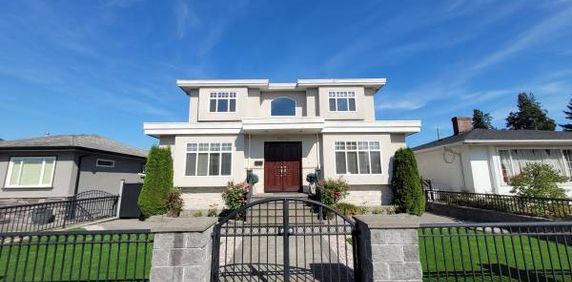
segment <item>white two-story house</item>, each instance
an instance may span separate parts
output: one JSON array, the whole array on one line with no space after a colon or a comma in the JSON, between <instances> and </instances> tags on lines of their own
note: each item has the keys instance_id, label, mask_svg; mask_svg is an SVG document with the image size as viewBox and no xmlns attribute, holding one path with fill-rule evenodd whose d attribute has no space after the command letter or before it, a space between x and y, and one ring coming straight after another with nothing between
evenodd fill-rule
<instances>
[{"instance_id":1,"label":"white two-story house","mask_svg":"<svg viewBox=\"0 0 572 282\"><path fill-rule=\"evenodd\" d=\"M416 120L376 121L375 115L374 97L387 82L384 78L363 79L300 79L295 83L272 83L265 79L223 80L178 80L177 84L189 98L189 120L184 122L148 122L144 124L145 134L158 138L160 146L171 146L174 163L174 185L183 189L186 209L222 208L221 194L229 181L240 182L245 181L247 172L251 171L259 177L259 182L253 187L253 193L304 192L306 174L316 172L323 178L344 178L352 188L346 201L361 205L372 206L391 203L391 193L389 188L392 158L397 149L405 146L405 137L420 131L421 122Z\"/></svg>"}]
</instances>

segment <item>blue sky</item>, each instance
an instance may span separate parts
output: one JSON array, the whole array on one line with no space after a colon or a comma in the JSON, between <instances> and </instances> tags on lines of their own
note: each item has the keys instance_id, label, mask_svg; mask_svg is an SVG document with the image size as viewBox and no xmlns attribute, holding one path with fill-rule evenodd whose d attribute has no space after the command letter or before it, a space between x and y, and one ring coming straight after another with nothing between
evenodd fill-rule
<instances>
[{"instance_id":1,"label":"blue sky","mask_svg":"<svg viewBox=\"0 0 572 282\"><path fill-rule=\"evenodd\" d=\"M267 78L274 82L291 82L299 78L387 77L389 83L376 97L376 115L378 119L422 119L424 132L410 137L407 143L414 145L435 139L438 127L444 136L451 134L450 117L458 115L470 115L474 107L493 114L495 126L502 127L508 112L515 109L516 94L522 91L533 92L549 112L550 117L564 123L563 111L572 93L572 1L259 1L255 0L211 1L147 1L141 0L85 1L3 1L0 5L0 110L3 114L0 124L0 137L6 139L30 137L45 134L97 133L144 149L157 141L143 134L142 124L146 121L184 121L187 117L187 98L175 85L176 79Z\"/></svg>"}]
</instances>

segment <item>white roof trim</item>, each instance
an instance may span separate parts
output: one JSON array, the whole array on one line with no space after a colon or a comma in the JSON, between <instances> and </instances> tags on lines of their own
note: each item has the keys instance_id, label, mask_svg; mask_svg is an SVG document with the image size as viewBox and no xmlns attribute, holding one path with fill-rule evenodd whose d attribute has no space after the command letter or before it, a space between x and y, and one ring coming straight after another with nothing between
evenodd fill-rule
<instances>
[{"instance_id":1,"label":"white roof trim","mask_svg":"<svg viewBox=\"0 0 572 282\"><path fill-rule=\"evenodd\" d=\"M210 134L214 135L221 134L238 134L242 132L251 132L269 130L306 130L317 133L400 133L411 134L420 132L421 128L421 121L383 121L367 123L355 122L325 121L321 118L265 118L263 119L246 119L241 122L208 122L191 124L186 122L150 122L144 123L144 133L151 136L170 135L201 135Z\"/></svg>"},{"instance_id":2,"label":"white roof trim","mask_svg":"<svg viewBox=\"0 0 572 282\"><path fill-rule=\"evenodd\" d=\"M365 86L372 86L376 88L380 88L382 86L386 84L386 78L357 78L353 79L297 79L297 85L302 87L323 86L346 86L350 85Z\"/></svg>"},{"instance_id":3,"label":"white roof trim","mask_svg":"<svg viewBox=\"0 0 572 282\"><path fill-rule=\"evenodd\" d=\"M209 87L241 87L239 86L246 87L267 87L269 83L269 79L231 79L227 80L177 80L177 86L182 87L192 88Z\"/></svg>"},{"instance_id":4,"label":"white roof trim","mask_svg":"<svg viewBox=\"0 0 572 282\"><path fill-rule=\"evenodd\" d=\"M184 88L188 88L192 89L204 87L247 87L271 90L293 90L299 88L303 88L325 86L356 86L373 87L378 89L386 84L386 78L364 78L342 79L332 78L334 79L298 79L296 83L270 83L269 79L241 79L201 80L177 80L177 86Z\"/></svg>"},{"instance_id":5,"label":"white roof trim","mask_svg":"<svg viewBox=\"0 0 572 282\"><path fill-rule=\"evenodd\" d=\"M572 140L552 139L547 139L543 140L539 139L533 139L525 140L527 139L523 139L519 140L465 140L464 143L467 144L477 144L481 143L488 144L507 143L512 144L517 143L538 144L546 143L547 144L560 144L567 143L565 144L571 143L572 145Z\"/></svg>"}]
</instances>

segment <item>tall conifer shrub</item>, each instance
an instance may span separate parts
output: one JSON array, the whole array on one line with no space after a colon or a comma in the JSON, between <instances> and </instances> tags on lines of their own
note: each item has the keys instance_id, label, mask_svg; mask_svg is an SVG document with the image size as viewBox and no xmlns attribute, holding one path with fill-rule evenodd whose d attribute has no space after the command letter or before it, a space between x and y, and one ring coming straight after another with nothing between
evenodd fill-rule
<instances>
[{"instance_id":1,"label":"tall conifer shrub","mask_svg":"<svg viewBox=\"0 0 572 282\"><path fill-rule=\"evenodd\" d=\"M143 187L138 200L138 204L144 216L147 217L154 215L166 214L167 210L166 202L170 192L173 187L173 161L169 147L161 148L157 146L153 146L149 152L147 162L145 168L145 175Z\"/></svg>"},{"instance_id":2,"label":"tall conifer shrub","mask_svg":"<svg viewBox=\"0 0 572 282\"><path fill-rule=\"evenodd\" d=\"M391 183L394 197L394 203L398 208L400 212L405 212L411 214L421 216L425 210L425 201L419 175L417 164L413 151L408 148L401 148L395 152L393 163L393 171Z\"/></svg>"}]
</instances>

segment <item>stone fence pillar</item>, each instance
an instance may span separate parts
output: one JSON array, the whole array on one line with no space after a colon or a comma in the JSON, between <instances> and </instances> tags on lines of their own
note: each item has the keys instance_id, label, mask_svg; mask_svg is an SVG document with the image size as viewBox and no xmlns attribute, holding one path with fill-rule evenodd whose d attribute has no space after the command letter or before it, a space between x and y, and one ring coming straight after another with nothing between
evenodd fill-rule
<instances>
[{"instance_id":1,"label":"stone fence pillar","mask_svg":"<svg viewBox=\"0 0 572 282\"><path fill-rule=\"evenodd\" d=\"M154 224L151 228L151 232L155 234L154 239L152 261L150 277L151 282L158 281L178 282L181 281L196 281L205 282L210 280L211 268L212 240L211 235L213 231L213 226L216 222L216 218L175 218L160 224Z\"/></svg>"},{"instance_id":2,"label":"stone fence pillar","mask_svg":"<svg viewBox=\"0 0 572 282\"><path fill-rule=\"evenodd\" d=\"M415 216L405 215L378 216L355 216L358 232L358 258L360 265L361 281L422 281L422 271L419 254L418 237L419 218Z\"/></svg>"}]
</instances>

